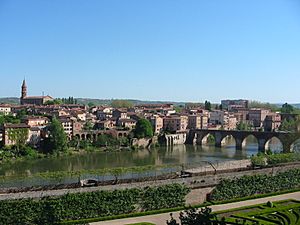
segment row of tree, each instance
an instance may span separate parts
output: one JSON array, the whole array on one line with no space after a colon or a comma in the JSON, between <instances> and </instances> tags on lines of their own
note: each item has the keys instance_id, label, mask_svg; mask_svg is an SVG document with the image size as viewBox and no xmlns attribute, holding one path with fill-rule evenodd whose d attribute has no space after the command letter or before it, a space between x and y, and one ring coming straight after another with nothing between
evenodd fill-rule
<instances>
[{"instance_id":1,"label":"row of tree","mask_svg":"<svg viewBox=\"0 0 300 225\"><path fill-rule=\"evenodd\" d=\"M44 104L49 105L53 105L68 104L77 104L78 102L79 101L75 98L70 96L71 97L65 98L57 98L53 100L48 101Z\"/></svg>"}]
</instances>

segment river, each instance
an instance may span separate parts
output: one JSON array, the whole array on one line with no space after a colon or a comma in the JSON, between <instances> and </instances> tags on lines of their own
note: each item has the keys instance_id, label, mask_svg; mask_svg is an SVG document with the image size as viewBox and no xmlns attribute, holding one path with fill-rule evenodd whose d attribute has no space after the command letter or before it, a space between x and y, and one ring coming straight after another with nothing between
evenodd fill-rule
<instances>
[{"instance_id":1,"label":"river","mask_svg":"<svg viewBox=\"0 0 300 225\"><path fill-rule=\"evenodd\" d=\"M196 166L205 161L214 162L245 159L258 153L258 146L256 141L248 137L243 150L235 150L235 145L234 140L228 139L222 148L217 148L212 145L206 145L200 146L194 145L178 145L170 147L161 147L149 150L145 149L141 150L114 152L91 152L78 155L66 156L58 158L49 158L29 160L20 161L9 164L3 164L0 169L0 175L13 175L26 174L30 175L43 172L68 171L93 170L103 168L126 167L153 165L157 166L162 165L175 164ZM282 151L282 147L279 141L273 138L269 146L274 152Z\"/></svg>"}]
</instances>

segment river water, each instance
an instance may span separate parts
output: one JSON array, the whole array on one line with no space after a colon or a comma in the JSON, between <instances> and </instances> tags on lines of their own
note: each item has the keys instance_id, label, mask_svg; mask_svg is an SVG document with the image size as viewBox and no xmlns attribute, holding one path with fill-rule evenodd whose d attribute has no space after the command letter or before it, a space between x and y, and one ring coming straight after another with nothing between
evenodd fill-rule
<instances>
[{"instance_id":1,"label":"river water","mask_svg":"<svg viewBox=\"0 0 300 225\"><path fill-rule=\"evenodd\" d=\"M79 155L65 156L66 157L44 159L28 160L7 164L1 165L0 170L0 175L12 175L27 174L29 175L44 172L67 171L94 170L102 168L127 167L151 165L165 165L172 164L181 165L183 164L195 167L203 162L207 161L215 163L216 162L245 159L258 153L258 145L252 138L247 139L243 150L235 150L235 145L234 140L228 139L222 148L217 148L212 145L205 145L201 146L191 145L180 145L169 147L161 147L149 150L145 149L141 150L114 152L92 152ZM269 146L273 151L277 152L282 150L282 146L278 140L272 139Z\"/></svg>"}]
</instances>

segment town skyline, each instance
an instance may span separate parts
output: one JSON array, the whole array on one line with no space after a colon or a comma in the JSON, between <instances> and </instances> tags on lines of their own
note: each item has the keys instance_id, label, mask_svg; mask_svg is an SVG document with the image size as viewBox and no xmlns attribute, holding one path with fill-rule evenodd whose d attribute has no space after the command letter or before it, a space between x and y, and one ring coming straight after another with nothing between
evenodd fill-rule
<instances>
[{"instance_id":1,"label":"town skyline","mask_svg":"<svg viewBox=\"0 0 300 225\"><path fill-rule=\"evenodd\" d=\"M151 100L153 99L148 99L130 98L132 99L124 98L105 98L85 97L81 97L79 96L74 98L79 99L91 100L91 101L95 100L104 101L121 100L125 100L150 103L178 103L184 103L182 104L189 103L204 103L205 101L209 101L213 104L218 104L223 100L229 99L233 99L234 98L220 98L219 102L214 102L209 99L206 99L202 101L176 101L160 99ZM248 100L250 101L264 103L268 103L280 106L285 103L287 103L294 104L297 108L300 107L300 101L298 102L267 102L261 101L258 99L246 99ZM7 99L18 102L22 94L19 89L19 96L0 96L0 102L6 102L5 99ZM39 94L35 94L30 91L30 88L27 92L33 96L52 96L48 93L43 91ZM58 96L52 97L59 99L63 98L74 97L75 96L71 95L69 96ZM241 100L242 100L247 98L244 98L238 97L234 99ZM25 77L22 82L22 86L25 82L27 82Z\"/></svg>"},{"instance_id":2,"label":"town skyline","mask_svg":"<svg viewBox=\"0 0 300 225\"><path fill-rule=\"evenodd\" d=\"M0 1L0 25L2 33L0 37L1 48L0 57L0 77L5 83L0 90L0 96L19 96L19 85L24 76L30 85L30 94L35 95L47 94L57 97L68 96L107 99L130 99L199 102L208 99L212 102L219 102L222 98L234 99L238 98L253 99L263 102L284 102L297 103L300 95L299 57L300 47L298 43L300 36L299 1L247 1L242 3L218 1L214 2L185 1L156 1L149 3L137 1L124 2L120 1L78 1L70 4L66 1L44 3L32 0L25 1Z\"/></svg>"}]
</instances>

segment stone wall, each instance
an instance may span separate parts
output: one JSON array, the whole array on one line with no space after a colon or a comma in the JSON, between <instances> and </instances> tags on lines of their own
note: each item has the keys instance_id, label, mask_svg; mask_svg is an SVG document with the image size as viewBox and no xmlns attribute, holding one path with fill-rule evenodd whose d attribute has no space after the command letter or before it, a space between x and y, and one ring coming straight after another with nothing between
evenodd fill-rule
<instances>
[{"instance_id":1,"label":"stone wall","mask_svg":"<svg viewBox=\"0 0 300 225\"><path fill-rule=\"evenodd\" d=\"M187 139L187 133L180 133L176 134L166 134L160 139L162 144L169 146L176 145L178 145L185 144Z\"/></svg>"},{"instance_id":2,"label":"stone wall","mask_svg":"<svg viewBox=\"0 0 300 225\"><path fill-rule=\"evenodd\" d=\"M152 137L154 138L143 138L139 139L135 138L132 139L131 145L136 146L140 148L148 148L152 145L158 143L158 141L157 137Z\"/></svg>"}]
</instances>

